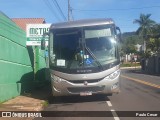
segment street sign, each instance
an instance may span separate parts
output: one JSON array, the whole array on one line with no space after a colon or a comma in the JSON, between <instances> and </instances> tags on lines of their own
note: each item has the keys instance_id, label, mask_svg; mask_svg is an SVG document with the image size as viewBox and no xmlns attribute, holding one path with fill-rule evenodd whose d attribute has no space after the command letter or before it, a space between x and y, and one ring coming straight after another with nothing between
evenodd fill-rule
<instances>
[{"instance_id":1,"label":"street sign","mask_svg":"<svg viewBox=\"0 0 160 120\"><path fill-rule=\"evenodd\" d=\"M41 41L43 37L44 34L48 32L49 32L49 27L50 29L51 24L27 24L26 31L27 42L26 43L27 46L40 46L41 45ZM48 45L48 42L49 36L45 36L44 39L45 37L46 45Z\"/></svg>"}]
</instances>

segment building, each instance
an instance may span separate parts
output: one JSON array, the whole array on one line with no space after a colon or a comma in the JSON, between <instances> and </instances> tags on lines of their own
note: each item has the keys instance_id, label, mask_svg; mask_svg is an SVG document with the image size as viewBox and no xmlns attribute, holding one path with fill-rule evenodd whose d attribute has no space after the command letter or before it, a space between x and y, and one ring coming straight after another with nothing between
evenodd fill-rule
<instances>
[{"instance_id":1,"label":"building","mask_svg":"<svg viewBox=\"0 0 160 120\"><path fill-rule=\"evenodd\" d=\"M26 31L26 25L29 24L41 24L46 23L44 18L12 18L12 21L16 23L19 27L25 31Z\"/></svg>"},{"instance_id":2,"label":"building","mask_svg":"<svg viewBox=\"0 0 160 120\"><path fill-rule=\"evenodd\" d=\"M137 44L135 45L136 51L140 52L144 50L143 45Z\"/></svg>"}]
</instances>

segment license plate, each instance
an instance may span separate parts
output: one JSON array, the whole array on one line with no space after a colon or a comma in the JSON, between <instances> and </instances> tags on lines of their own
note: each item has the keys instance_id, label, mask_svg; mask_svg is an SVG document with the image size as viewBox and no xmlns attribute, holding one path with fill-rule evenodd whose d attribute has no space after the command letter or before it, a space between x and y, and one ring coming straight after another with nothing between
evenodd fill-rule
<instances>
[{"instance_id":1,"label":"license plate","mask_svg":"<svg viewBox=\"0 0 160 120\"><path fill-rule=\"evenodd\" d=\"M80 92L80 96L87 96L92 95L92 92L88 91L89 92Z\"/></svg>"}]
</instances>

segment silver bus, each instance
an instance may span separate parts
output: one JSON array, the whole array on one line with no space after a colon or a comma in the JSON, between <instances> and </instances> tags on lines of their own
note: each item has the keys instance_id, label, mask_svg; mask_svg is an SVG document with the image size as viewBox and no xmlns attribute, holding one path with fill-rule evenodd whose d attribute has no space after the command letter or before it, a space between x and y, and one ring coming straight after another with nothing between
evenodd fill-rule
<instances>
[{"instance_id":1,"label":"silver bus","mask_svg":"<svg viewBox=\"0 0 160 120\"><path fill-rule=\"evenodd\" d=\"M119 66L120 62L120 58L118 50L119 40L119 36L117 35L118 27L116 27L112 19L91 19L89 20L80 20L61 23L52 24L49 31L49 42L48 46L49 58L49 65L51 77L51 81L52 89L53 96L62 96L77 95L84 96L96 94L112 95L114 93L120 93L119 81L120 71Z\"/></svg>"}]
</instances>

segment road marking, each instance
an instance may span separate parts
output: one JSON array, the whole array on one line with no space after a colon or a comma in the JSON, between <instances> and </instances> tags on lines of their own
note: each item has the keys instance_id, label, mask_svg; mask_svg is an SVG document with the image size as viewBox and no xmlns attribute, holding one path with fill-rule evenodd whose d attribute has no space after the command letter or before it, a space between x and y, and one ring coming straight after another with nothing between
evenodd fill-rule
<instances>
[{"instance_id":1,"label":"road marking","mask_svg":"<svg viewBox=\"0 0 160 120\"><path fill-rule=\"evenodd\" d=\"M132 80L136 82L140 82L139 83L147 85L152 87L159 88L160 88L160 85L155 84L148 82L138 79L129 77L127 76L121 75L121 77L126 78L130 80Z\"/></svg>"},{"instance_id":2,"label":"road marking","mask_svg":"<svg viewBox=\"0 0 160 120\"><path fill-rule=\"evenodd\" d=\"M120 120L120 119L117 114L115 110L111 109L111 111L115 120Z\"/></svg>"},{"instance_id":3,"label":"road marking","mask_svg":"<svg viewBox=\"0 0 160 120\"><path fill-rule=\"evenodd\" d=\"M115 110L111 109L110 112L111 110L114 120L120 120L120 119L117 114ZM112 105L110 101L106 101L106 102L110 108Z\"/></svg>"},{"instance_id":4,"label":"road marking","mask_svg":"<svg viewBox=\"0 0 160 120\"><path fill-rule=\"evenodd\" d=\"M112 105L110 101L106 101L106 102L110 108Z\"/></svg>"}]
</instances>

